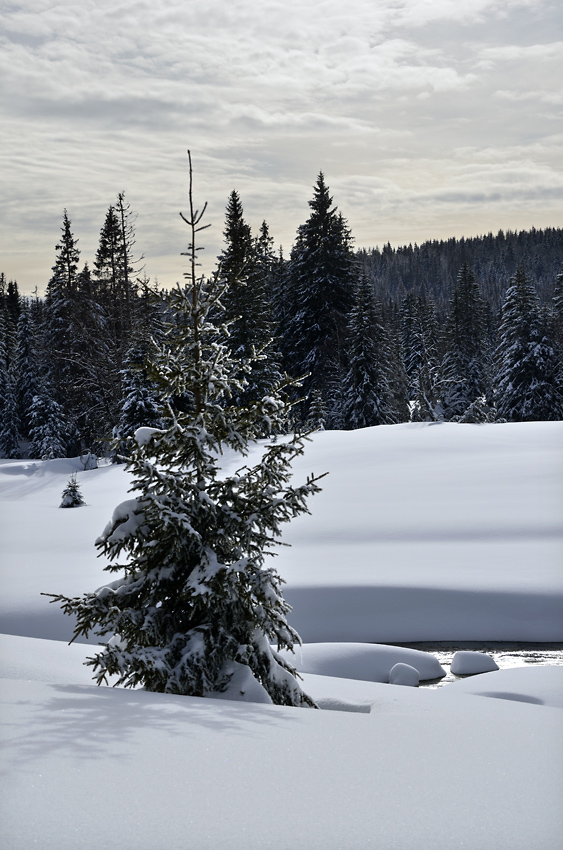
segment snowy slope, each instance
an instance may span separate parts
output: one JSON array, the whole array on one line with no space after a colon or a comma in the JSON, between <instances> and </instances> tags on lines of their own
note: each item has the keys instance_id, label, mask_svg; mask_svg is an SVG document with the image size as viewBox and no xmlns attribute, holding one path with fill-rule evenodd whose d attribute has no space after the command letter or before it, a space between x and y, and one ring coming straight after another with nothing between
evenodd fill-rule
<instances>
[{"instance_id":1,"label":"snowy slope","mask_svg":"<svg viewBox=\"0 0 563 850\"><path fill-rule=\"evenodd\" d=\"M108 579L92 545L118 503L127 497L128 480L121 466L77 473L86 507L62 511L58 507L62 490L79 463L63 460L44 463L0 461L2 569L0 676L4 784L0 805L0 846L15 850L115 850L293 850L298 846L313 850L556 850L563 834L560 800L563 796L563 668L530 667L486 673L433 691L347 678L351 675L383 678L396 659L418 664L417 652L390 647L305 646L300 660L305 688L329 712L93 687L84 659L95 647L62 642L71 635L71 624L40 592L82 593ZM529 423L521 426L396 426L316 435L295 471L297 482L309 471L330 471L321 494L311 501L312 516L298 519L287 531L294 548L281 550L277 563L295 607L292 619L308 641L402 641L428 639L562 639L563 423Z\"/></svg>"},{"instance_id":2,"label":"snowy slope","mask_svg":"<svg viewBox=\"0 0 563 850\"><path fill-rule=\"evenodd\" d=\"M285 595L293 606L292 622L306 641L407 642L425 640L562 640L563 634L563 422L477 426L450 424L382 426L353 432L317 433L294 468L297 483L312 471L331 473L322 481L323 491L310 501L312 516L299 517L288 527L284 540L293 546L280 549L275 565L287 582ZM65 511L59 509L60 495L75 465L73 461L32 462L0 461L0 516L4 562L0 608L0 629L7 633L68 640L72 631L70 621L40 596L41 591L76 595L108 581L93 545L118 503L127 496L128 480L122 467L107 467L77 474L87 506Z\"/></svg>"},{"instance_id":3,"label":"snowy slope","mask_svg":"<svg viewBox=\"0 0 563 850\"><path fill-rule=\"evenodd\" d=\"M380 684L390 692L369 714L319 711L224 702L109 689L3 680L4 762L10 777L2 796L0 844L11 850L61 850L118 848L122 850L296 850L368 850L450 850L459 846L467 850L556 850L561 836L560 800L563 717L560 709L462 695L458 700L439 701L434 693Z\"/></svg>"}]
</instances>

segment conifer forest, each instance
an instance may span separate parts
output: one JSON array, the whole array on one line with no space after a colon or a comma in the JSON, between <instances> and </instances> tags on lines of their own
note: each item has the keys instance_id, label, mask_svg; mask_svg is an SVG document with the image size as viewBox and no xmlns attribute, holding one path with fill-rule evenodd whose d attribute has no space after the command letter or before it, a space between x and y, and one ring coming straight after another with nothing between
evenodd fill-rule
<instances>
[{"instance_id":1,"label":"conifer forest","mask_svg":"<svg viewBox=\"0 0 563 850\"><path fill-rule=\"evenodd\" d=\"M403 246L355 250L353 236L321 173L314 184L307 220L299 227L289 256L283 257L265 221L255 233L245 219L241 197L232 190L226 206L223 247L214 274L223 295L208 315L242 373L230 402L243 409L285 387L288 415L275 426L280 430L304 432L320 428L345 430L411 421L504 422L563 419L563 228L549 228ZM135 236L135 216L122 192L104 216L96 256L85 262L66 209L54 251L54 262L44 297L22 297L16 282L0 276L0 457L74 457L87 451L119 458L128 453L128 440L139 427L160 427L163 405L151 362L171 323L182 323L170 294L150 283ZM188 412L194 401L188 389L171 400L180 412Z\"/></svg>"}]
</instances>

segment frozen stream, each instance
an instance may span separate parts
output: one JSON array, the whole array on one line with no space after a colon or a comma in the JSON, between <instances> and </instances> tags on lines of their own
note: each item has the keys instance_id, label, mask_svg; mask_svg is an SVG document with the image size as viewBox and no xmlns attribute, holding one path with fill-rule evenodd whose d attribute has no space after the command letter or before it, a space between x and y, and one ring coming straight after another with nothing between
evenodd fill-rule
<instances>
[{"instance_id":1,"label":"frozen stream","mask_svg":"<svg viewBox=\"0 0 563 850\"><path fill-rule=\"evenodd\" d=\"M563 666L563 643L476 642L454 643L446 642L422 642L420 643L398 644L399 645L428 652L434 655L447 672L446 676L440 680L421 682L422 687L436 688L462 677L456 676L450 672L450 667L453 656L457 650L470 650L483 652L488 654L494 658L500 669L504 669L524 666L528 664L536 665Z\"/></svg>"}]
</instances>

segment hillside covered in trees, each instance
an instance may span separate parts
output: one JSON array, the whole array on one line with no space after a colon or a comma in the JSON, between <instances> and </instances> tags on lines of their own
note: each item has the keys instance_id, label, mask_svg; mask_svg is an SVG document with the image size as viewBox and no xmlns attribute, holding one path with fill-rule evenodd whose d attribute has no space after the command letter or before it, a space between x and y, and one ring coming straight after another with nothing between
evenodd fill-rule
<instances>
[{"instance_id":1,"label":"hillside covered in trees","mask_svg":"<svg viewBox=\"0 0 563 850\"><path fill-rule=\"evenodd\" d=\"M334 203L321 172L315 184L308 218L299 228L289 258L277 253L266 222L253 235L236 190L227 198L223 248L215 274L224 292L210 319L230 328L222 333L233 357L240 362L243 379L236 401L241 407L265 396L287 375L286 393L294 405L284 430L349 429L411 421L451 421L466 422L552 420L563 418L563 229L551 228L402 246L355 250L351 230ZM66 209L45 298L21 296L16 282L0 278L0 457L72 457L88 449L116 456L127 451L127 439L140 426L159 427L161 399L146 358L178 318L146 277L135 245L134 216L121 192L108 210L100 232L99 246L91 266L82 257ZM179 410L188 411L194 400L186 393L172 400Z\"/></svg>"}]
</instances>

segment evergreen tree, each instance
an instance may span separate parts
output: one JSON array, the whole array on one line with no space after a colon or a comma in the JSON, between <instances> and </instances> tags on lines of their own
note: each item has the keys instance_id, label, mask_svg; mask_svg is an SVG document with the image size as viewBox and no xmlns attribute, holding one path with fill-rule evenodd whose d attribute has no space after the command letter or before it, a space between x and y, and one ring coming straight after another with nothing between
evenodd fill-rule
<instances>
[{"instance_id":1,"label":"evergreen tree","mask_svg":"<svg viewBox=\"0 0 563 850\"><path fill-rule=\"evenodd\" d=\"M34 397L30 412L31 426L30 430L31 444L29 451L30 457L44 460L65 457L67 456L67 435L68 431L63 411L61 407L53 396L52 390L45 382L38 394Z\"/></svg>"},{"instance_id":2,"label":"evergreen tree","mask_svg":"<svg viewBox=\"0 0 563 850\"><path fill-rule=\"evenodd\" d=\"M52 382L50 393L61 410L68 424L67 433L69 439L72 431L76 432L76 397L75 392L77 373L76 355L79 344L79 324L77 320L78 288L78 266L80 255L77 245L78 241L71 230L71 223L65 208L63 216L62 236L56 247L57 254L55 264L52 268L53 274L47 286L44 315L43 341L44 369ZM69 446L71 452L78 453L80 446L76 442Z\"/></svg>"},{"instance_id":3,"label":"evergreen tree","mask_svg":"<svg viewBox=\"0 0 563 850\"><path fill-rule=\"evenodd\" d=\"M0 456L6 458L21 458L19 443L19 419L17 409L15 382L11 371L6 370L0 373Z\"/></svg>"},{"instance_id":4,"label":"evergreen tree","mask_svg":"<svg viewBox=\"0 0 563 850\"><path fill-rule=\"evenodd\" d=\"M241 365L233 361L221 339L226 330L208 322L210 308L218 308L222 291L216 276L210 281L196 276L196 236L204 227L201 213L194 212L190 158L190 215L183 217L191 229L190 268L185 285L162 297L173 316L164 345L156 346L149 360L151 378L160 386L162 429L142 428L136 433L127 469L134 474L133 489L138 495L119 506L96 545L112 560L126 555L125 565L110 563L106 570L126 573L100 590L75 599L54 595L66 613L77 615L76 635L115 633L113 637L90 662L99 683L113 673L124 686L143 685L147 690L201 696L226 688L240 675L256 679L275 703L294 705L314 704L300 689L294 670L270 645L291 649L300 638L285 620L289 607L281 595L281 580L274 569L265 565L265 557L279 537L281 524L306 511L306 498L319 489L314 477L299 487L289 486L291 460L303 452L302 439L265 443L261 462L224 476L218 464L225 449L246 456L250 443L271 423L272 431L287 409L278 394L243 408L232 399L240 390ZM171 401L188 393L194 401L190 412L177 411Z\"/></svg>"},{"instance_id":5,"label":"evergreen tree","mask_svg":"<svg viewBox=\"0 0 563 850\"><path fill-rule=\"evenodd\" d=\"M279 359L273 344L275 327L272 314L271 296L268 287L272 261L271 252L271 241L266 223L264 221L258 239L253 239L250 227L244 219L242 206L238 193L234 190L229 197L226 213L226 225L224 233L226 246L219 258L221 282L226 285L222 301L225 322L230 330L225 342L234 359L240 361L245 370L245 387L238 401L243 405L269 394L271 390L281 379Z\"/></svg>"},{"instance_id":6,"label":"evergreen tree","mask_svg":"<svg viewBox=\"0 0 563 850\"><path fill-rule=\"evenodd\" d=\"M556 352L546 333L546 327L541 317L538 296L524 269L520 267L512 279L503 305L497 352L496 394L498 414L508 421L524 421L555 420L563 418L563 402L561 390L558 386L558 365Z\"/></svg>"},{"instance_id":7,"label":"evergreen tree","mask_svg":"<svg viewBox=\"0 0 563 850\"><path fill-rule=\"evenodd\" d=\"M132 346L126 358L125 367L122 371L122 391L123 395L119 420L114 432L114 437L120 441L119 451L121 455L127 454L127 439L132 437L137 430L142 427L151 427L160 428L162 424L157 389L156 385L149 381L145 367L148 345L139 343Z\"/></svg>"},{"instance_id":8,"label":"evergreen tree","mask_svg":"<svg viewBox=\"0 0 563 850\"><path fill-rule=\"evenodd\" d=\"M0 456L6 458L20 458L19 438L20 434L19 420L17 406L14 349L15 349L12 317L8 309L7 299L2 297L0 301ZM0 296L4 296L3 285L5 280L0 280Z\"/></svg>"},{"instance_id":9,"label":"evergreen tree","mask_svg":"<svg viewBox=\"0 0 563 850\"><path fill-rule=\"evenodd\" d=\"M287 300L284 320L280 330L286 370L294 376L306 375L303 381L304 395L309 397L315 389L320 390L327 405L328 423L332 427L331 419L338 417L337 405L330 405L338 392L345 370L345 340L347 317L352 305L354 283L357 277L357 263L352 250L352 237L346 222L334 206L321 171L314 189L314 197L309 203L311 213L306 223L300 226L290 260L284 296ZM303 406L302 421L307 419L310 401Z\"/></svg>"},{"instance_id":10,"label":"evergreen tree","mask_svg":"<svg viewBox=\"0 0 563 850\"><path fill-rule=\"evenodd\" d=\"M465 263L459 273L450 303L451 307L446 324L446 353L442 364L441 391L442 404L445 420L459 419L478 398L488 394L485 334L485 306L473 273Z\"/></svg>"},{"instance_id":11,"label":"evergreen tree","mask_svg":"<svg viewBox=\"0 0 563 850\"><path fill-rule=\"evenodd\" d=\"M556 279L552 304L552 315L553 337L558 349L561 365L563 369L563 266Z\"/></svg>"},{"instance_id":12,"label":"evergreen tree","mask_svg":"<svg viewBox=\"0 0 563 850\"><path fill-rule=\"evenodd\" d=\"M389 342L383 324L381 306L375 302L370 283L362 276L356 287L354 305L350 314L347 337L347 350L349 366L343 385L342 415L345 429L355 429L396 422L391 406Z\"/></svg>"},{"instance_id":13,"label":"evergreen tree","mask_svg":"<svg viewBox=\"0 0 563 850\"><path fill-rule=\"evenodd\" d=\"M36 353L35 335L28 303L23 303L21 309L17 331L16 366L17 380L17 401L19 413L20 425L22 435L29 436L31 425L31 419L30 414L34 396L38 393L39 385L39 372Z\"/></svg>"},{"instance_id":14,"label":"evergreen tree","mask_svg":"<svg viewBox=\"0 0 563 850\"><path fill-rule=\"evenodd\" d=\"M402 307L402 333L411 409L411 417L413 421L434 421L440 418L441 412L439 405L439 380L436 317L434 302L423 293L418 296L410 294L405 298Z\"/></svg>"},{"instance_id":15,"label":"evergreen tree","mask_svg":"<svg viewBox=\"0 0 563 850\"><path fill-rule=\"evenodd\" d=\"M62 508L68 508L81 506L85 505L75 473L70 478L62 494L62 500L60 506Z\"/></svg>"}]
</instances>

